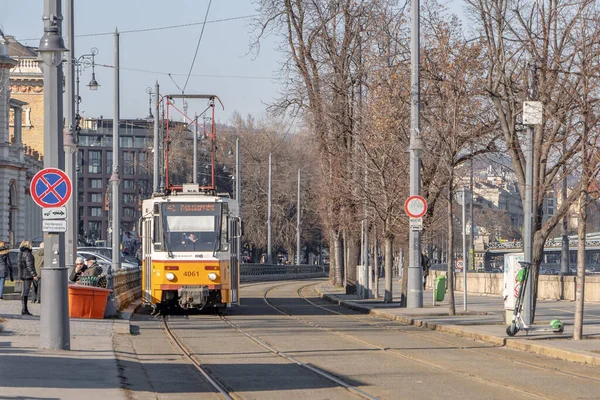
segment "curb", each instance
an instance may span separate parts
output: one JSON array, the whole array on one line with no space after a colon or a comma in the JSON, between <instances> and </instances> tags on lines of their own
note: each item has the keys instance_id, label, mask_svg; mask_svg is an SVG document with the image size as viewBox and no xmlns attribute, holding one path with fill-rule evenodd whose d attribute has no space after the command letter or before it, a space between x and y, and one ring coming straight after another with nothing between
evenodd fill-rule
<instances>
[{"instance_id":1,"label":"curb","mask_svg":"<svg viewBox=\"0 0 600 400\"><path fill-rule=\"evenodd\" d=\"M143 303L140 302L136 304L132 303L126 308L122 312L122 319L116 320L113 328L113 332L117 334L131 334L131 319L134 314L140 309Z\"/></svg>"},{"instance_id":2,"label":"curb","mask_svg":"<svg viewBox=\"0 0 600 400\"><path fill-rule=\"evenodd\" d=\"M394 315L380 310L372 309L344 300L340 300L337 296L324 293L315 288L320 298L330 302L352 310L382 318L424 328L484 342L498 346L546 356L557 359L597 366L600 366L600 357L597 357L585 354L538 344L528 340L518 339L509 339L491 335L468 331L456 325L441 325L407 317Z\"/></svg>"}]
</instances>

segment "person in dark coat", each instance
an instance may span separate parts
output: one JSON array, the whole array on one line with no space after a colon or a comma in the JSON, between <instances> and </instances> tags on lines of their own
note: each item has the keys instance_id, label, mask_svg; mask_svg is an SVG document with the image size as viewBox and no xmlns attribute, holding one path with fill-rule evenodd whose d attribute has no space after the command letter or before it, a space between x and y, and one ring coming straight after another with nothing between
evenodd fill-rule
<instances>
[{"instance_id":1,"label":"person in dark coat","mask_svg":"<svg viewBox=\"0 0 600 400\"><path fill-rule=\"evenodd\" d=\"M35 266L36 273L40 279L33 281L34 295L31 302L34 303L41 303L41 270L44 265L44 243L42 242L39 249L35 252L34 256Z\"/></svg>"},{"instance_id":2,"label":"person in dark coat","mask_svg":"<svg viewBox=\"0 0 600 400\"><path fill-rule=\"evenodd\" d=\"M86 262L87 268L83 274L83 276L90 276L97 277L101 275L103 271L102 267L98 265L96 256L92 255L91 255L86 258Z\"/></svg>"},{"instance_id":3,"label":"person in dark coat","mask_svg":"<svg viewBox=\"0 0 600 400\"><path fill-rule=\"evenodd\" d=\"M426 288L427 278L429 274L431 263L429 259L426 255L422 253L421 256L421 263L423 271L423 290L427 289Z\"/></svg>"},{"instance_id":4,"label":"person in dark coat","mask_svg":"<svg viewBox=\"0 0 600 400\"><path fill-rule=\"evenodd\" d=\"M9 249L6 242L2 241L0 244L0 299L3 299L3 292L6 278L9 278L12 283L14 281L13 276L13 271L12 266L9 255Z\"/></svg>"},{"instance_id":5,"label":"person in dark coat","mask_svg":"<svg viewBox=\"0 0 600 400\"><path fill-rule=\"evenodd\" d=\"M84 259L80 257L79 256L76 260L76 265L72 272L71 273L69 279L70 281L76 283L79 279L82 274L86 271L87 267L85 264Z\"/></svg>"},{"instance_id":6,"label":"person in dark coat","mask_svg":"<svg viewBox=\"0 0 600 400\"><path fill-rule=\"evenodd\" d=\"M23 240L19 246L20 250L18 257L18 265L20 278L23 282L23 286L21 298L22 308L21 315L33 315L28 311L27 304L28 298L33 280L38 281L39 278L35 269L35 262L32 250L31 241L27 240Z\"/></svg>"}]
</instances>

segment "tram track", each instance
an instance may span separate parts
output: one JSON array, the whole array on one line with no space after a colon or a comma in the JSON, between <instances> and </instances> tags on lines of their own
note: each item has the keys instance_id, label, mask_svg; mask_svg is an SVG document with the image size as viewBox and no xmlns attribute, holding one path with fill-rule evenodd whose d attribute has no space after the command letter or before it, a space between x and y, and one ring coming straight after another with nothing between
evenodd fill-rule
<instances>
[{"instance_id":1,"label":"tram track","mask_svg":"<svg viewBox=\"0 0 600 400\"><path fill-rule=\"evenodd\" d=\"M218 317L230 327L265 349L274 354L335 384L351 393L363 399L372 400L378 400L378 398L346 382L342 379L314 366L303 362L284 352L280 351L257 336L242 328L224 315ZM169 326L168 316L163 316L162 321L162 326L165 333L175 348L179 349L180 353L187 359L209 384L225 399L237 400L242 398L235 394L203 367L201 363L196 359L188 348Z\"/></svg>"},{"instance_id":2,"label":"tram track","mask_svg":"<svg viewBox=\"0 0 600 400\"><path fill-rule=\"evenodd\" d=\"M380 329L384 329L394 331L405 334L435 343L443 344L455 347L459 349L507 361L521 365L555 373L564 376L579 378L600 383L600 379L584 375L571 373L526 361L518 360L512 357L491 353L488 351L457 345L453 342L435 338L425 335L410 331L402 330L397 328L374 323L360 318L338 312L319 305L311 301L301 294L302 290L310 286L315 286L313 285L305 285L297 290L299 297L314 306L325 311L362 323L374 326ZM501 348L504 346L492 346L495 348Z\"/></svg>"},{"instance_id":3,"label":"tram track","mask_svg":"<svg viewBox=\"0 0 600 400\"><path fill-rule=\"evenodd\" d=\"M395 327L388 326L372 322L353 316L341 313L319 305L308 299L300 293L302 290L313 285L306 285L299 289L298 290L299 297L314 306L318 308L333 314L382 329L394 331L433 342L447 345L455 347L458 349L480 354L498 359L506 360L521 365L539 369L541 370L553 372L563 376L576 377L600 383L600 379L584 375L565 372L560 370L520 360L510 357L498 354L491 353L487 351L458 345L452 342L439 339L434 339L429 336L410 331L401 330ZM493 348L501 348L504 346L493 346Z\"/></svg>"},{"instance_id":4,"label":"tram track","mask_svg":"<svg viewBox=\"0 0 600 400\"><path fill-rule=\"evenodd\" d=\"M312 327L338 336L404 359L410 360L448 373L492 386L510 390L532 398L547 399L546 395L539 395L530 391L502 382L495 381L490 379L482 378L471 373L458 371L436 363L386 347L367 341L355 336L322 326L318 324L296 316L273 304L268 299L268 295L272 290L293 284L288 282L286 283L274 286L266 290L263 295L263 301L270 307L280 313ZM561 371L557 369L526 362L509 357L493 354L479 350L466 347L458 346L451 342L433 338L415 333L384 326L340 313L318 305L306 298L301 292L305 289L316 284L312 283L300 287L297 291L298 297L315 307L336 315L353 320L362 324L366 324L381 328L387 329L410 335L433 342L450 346L454 348L472 352L489 357L511 362L564 376L571 378L576 378L590 382L600 382L599 379L584 375Z\"/></svg>"},{"instance_id":5,"label":"tram track","mask_svg":"<svg viewBox=\"0 0 600 400\"><path fill-rule=\"evenodd\" d=\"M174 347L177 348L184 357L215 390L226 400L236 400L241 398L231 394L229 389L228 389L215 378L204 368L203 369L202 364L193 357L192 353L174 333L169 326L168 321L168 316L163 316L161 323L162 323L162 328Z\"/></svg>"}]
</instances>

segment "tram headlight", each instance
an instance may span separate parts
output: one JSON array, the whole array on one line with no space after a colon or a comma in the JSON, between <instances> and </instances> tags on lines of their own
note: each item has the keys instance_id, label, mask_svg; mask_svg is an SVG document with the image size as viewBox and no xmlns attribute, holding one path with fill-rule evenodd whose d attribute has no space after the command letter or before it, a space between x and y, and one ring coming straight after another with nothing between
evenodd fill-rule
<instances>
[{"instance_id":1,"label":"tram headlight","mask_svg":"<svg viewBox=\"0 0 600 400\"><path fill-rule=\"evenodd\" d=\"M172 281L175 279L175 274L171 272L167 272L165 276L167 280Z\"/></svg>"},{"instance_id":2,"label":"tram headlight","mask_svg":"<svg viewBox=\"0 0 600 400\"><path fill-rule=\"evenodd\" d=\"M217 278L218 277L216 273L210 273L209 272L208 277L211 281L215 281Z\"/></svg>"}]
</instances>

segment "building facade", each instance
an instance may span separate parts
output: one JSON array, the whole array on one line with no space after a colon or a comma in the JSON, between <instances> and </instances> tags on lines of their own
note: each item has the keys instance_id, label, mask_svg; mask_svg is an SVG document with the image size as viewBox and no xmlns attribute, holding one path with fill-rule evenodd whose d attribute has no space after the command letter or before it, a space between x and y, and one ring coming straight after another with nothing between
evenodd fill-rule
<instances>
[{"instance_id":1,"label":"building facade","mask_svg":"<svg viewBox=\"0 0 600 400\"><path fill-rule=\"evenodd\" d=\"M29 192L29 184L34 174L42 168L42 160L39 154L23 143L22 121L24 108L28 106L26 102L10 97L11 79L11 71L19 62L9 55L9 40L0 32L0 193L4 199L0 203L0 239L8 242L11 247L15 247L24 239L28 239L38 242L42 240L41 223L42 216L41 211L34 203ZM9 127L11 120L14 127L11 133Z\"/></svg>"},{"instance_id":2,"label":"building facade","mask_svg":"<svg viewBox=\"0 0 600 400\"><path fill-rule=\"evenodd\" d=\"M37 59L37 54L34 48L22 45L12 36L5 36L8 47L8 55L16 62L10 70L10 98L21 101L25 103L22 108L22 140L24 145L43 156L44 146L44 98L43 75L40 65ZM14 127L13 118L11 118L10 129L11 127L11 135L14 134Z\"/></svg>"},{"instance_id":3,"label":"building facade","mask_svg":"<svg viewBox=\"0 0 600 400\"><path fill-rule=\"evenodd\" d=\"M79 136L78 151L78 184L79 232L81 241L88 242L109 239L109 230L112 226L110 206L112 205L109 180L112 173L113 153L113 119L84 119ZM150 195L152 188L152 170L149 161L153 138L152 124L142 119L122 120L119 129L119 142L120 150L119 161L120 189L121 227L121 231L135 231L141 210L141 200Z\"/></svg>"}]
</instances>

